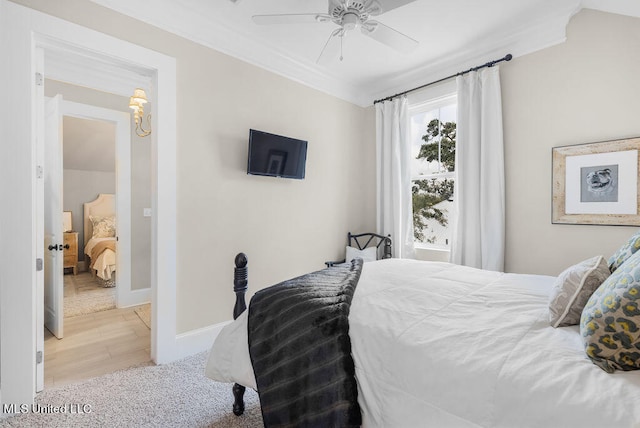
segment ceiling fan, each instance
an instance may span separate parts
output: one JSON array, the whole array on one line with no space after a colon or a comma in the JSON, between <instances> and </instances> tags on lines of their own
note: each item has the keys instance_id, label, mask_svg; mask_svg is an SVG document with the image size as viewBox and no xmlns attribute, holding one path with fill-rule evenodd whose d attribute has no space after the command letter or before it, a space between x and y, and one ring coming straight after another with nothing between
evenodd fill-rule
<instances>
[{"instance_id":1,"label":"ceiling fan","mask_svg":"<svg viewBox=\"0 0 640 428\"><path fill-rule=\"evenodd\" d=\"M337 56L339 47L340 60L342 60L342 44L344 37L348 32L359 28L362 34L401 52L409 52L419 45L417 41L406 35L377 21L370 18L404 5L411 3L416 0L328 0L328 13L294 14L254 15L252 18L255 23L260 25L283 24L316 23L333 23L340 27L332 31L315 63L325 62Z\"/></svg>"}]
</instances>

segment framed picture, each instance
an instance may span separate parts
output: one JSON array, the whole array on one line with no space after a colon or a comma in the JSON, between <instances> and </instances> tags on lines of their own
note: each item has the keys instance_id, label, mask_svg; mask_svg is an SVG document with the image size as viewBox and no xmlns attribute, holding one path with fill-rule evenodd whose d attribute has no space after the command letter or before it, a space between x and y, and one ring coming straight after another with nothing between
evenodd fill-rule
<instances>
[{"instance_id":1,"label":"framed picture","mask_svg":"<svg viewBox=\"0 0 640 428\"><path fill-rule=\"evenodd\" d=\"M287 157L287 152L283 151L275 150L270 150L268 156L267 173L275 175L281 175L283 174L286 161Z\"/></svg>"},{"instance_id":2,"label":"framed picture","mask_svg":"<svg viewBox=\"0 0 640 428\"><path fill-rule=\"evenodd\" d=\"M640 138L582 144L552 148L553 175L552 204L552 223L563 224L584 224L640 226L640 190L638 184Z\"/></svg>"}]
</instances>

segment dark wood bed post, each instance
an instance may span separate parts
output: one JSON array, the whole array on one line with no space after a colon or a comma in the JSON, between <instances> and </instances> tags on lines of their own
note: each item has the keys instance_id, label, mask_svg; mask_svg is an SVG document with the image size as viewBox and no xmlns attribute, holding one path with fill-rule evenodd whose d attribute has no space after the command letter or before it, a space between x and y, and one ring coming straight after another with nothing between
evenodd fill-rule
<instances>
[{"instance_id":1,"label":"dark wood bed post","mask_svg":"<svg viewBox=\"0 0 640 428\"><path fill-rule=\"evenodd\" d=\"M243 253L238 253L235 258L234 279L234 291L236 295L236 300L233 311L233 316L235 320L240 314L246 310L245 296L248 286L247 287L248 281L247 256ZM244 393L246 388L239 384L235 383L232 389L234 397L233 412L235 415L239 416L243 414L245 407L243 399Z\"/></svg>"}]
</instances>

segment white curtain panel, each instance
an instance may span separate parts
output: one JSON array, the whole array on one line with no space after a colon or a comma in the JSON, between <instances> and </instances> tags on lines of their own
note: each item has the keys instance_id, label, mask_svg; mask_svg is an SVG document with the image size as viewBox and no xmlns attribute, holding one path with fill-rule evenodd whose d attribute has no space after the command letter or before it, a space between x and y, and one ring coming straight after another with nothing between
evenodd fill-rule
<instances>
[{"instance_id":1,"label":"white curtain panel","mask_svg":"<svg viewBox=\"0 0 640 428\"><path fill-rule=\"evenodd\" d=\"M406 97L399 97L392 100L376 104L376 139L377 161L377 229L380 234L391 234L393 258L414 258L412 207L410 159L410 127Z\"/></svg>"},{"instance_id":2,"label":"white curtain panel","mask_svg":"<svg viewBox=\"0 0 640 428\"><path fill-rule=\"evenodd\" d=\"M505 227L505 192L503 134L500 80L498 65L457 77L458 111L457 124L455 197L457 205L454 209L451 252L451 261L456 264L497 271L504 271Z\"/></svg>"}]
</instances>

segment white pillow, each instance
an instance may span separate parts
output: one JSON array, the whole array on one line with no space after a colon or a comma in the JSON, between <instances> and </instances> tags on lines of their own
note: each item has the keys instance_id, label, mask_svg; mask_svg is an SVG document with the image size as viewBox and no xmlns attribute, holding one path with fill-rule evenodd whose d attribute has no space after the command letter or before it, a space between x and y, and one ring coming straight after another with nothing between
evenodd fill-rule
<instances>
[{"instance_id":1,"label":"white pillow","mask_svg":"<svg viewBox=\"0 0 640 428\"><path fill-rule=\"evenodd\" d=\"M353 258L359 258L363 259L363 262L376 261L377 259L377 247L369 247L362 250L353 247L347 246L346 249L346 262L350 262Z\"/></svg>"}]
</instances>

